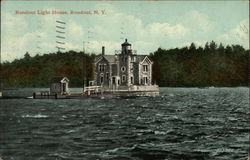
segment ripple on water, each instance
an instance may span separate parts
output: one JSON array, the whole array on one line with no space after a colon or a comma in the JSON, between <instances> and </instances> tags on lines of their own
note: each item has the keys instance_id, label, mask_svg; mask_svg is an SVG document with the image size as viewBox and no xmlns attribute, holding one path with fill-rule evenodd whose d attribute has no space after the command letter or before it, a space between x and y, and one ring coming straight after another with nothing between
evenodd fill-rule
<instances>
[{"instance_id":1,"label":"ripple on water","mask_svg":"<svg viewBox=\"0 0 250 160\"><path fill-rule=\"evenodd\" d=\"M21 116L23 118L47 118L48 116L47 115L37 114L34 115L30 114L26 114Z\"/></svg>"},{"instance_id":2,"label":"ripple on water","mask_svg":"<svg viewBox=\"0 0 250 160\"><path fill-rule=\"evenodd\" d=\"M191 88L161 88L161 96L157 97L121 98L90 98L59 100L17 99L13 100L7 99L1 101L0 124L1 131L0 138L0 158L18 160L20 159L57 160L69 159L76 160L147 160L214 160L242 159L248 155L249 139L249 126L248 122L249 114L249 98L248 88L240 88L197 89Z\"/></svg>"}]
</instances>

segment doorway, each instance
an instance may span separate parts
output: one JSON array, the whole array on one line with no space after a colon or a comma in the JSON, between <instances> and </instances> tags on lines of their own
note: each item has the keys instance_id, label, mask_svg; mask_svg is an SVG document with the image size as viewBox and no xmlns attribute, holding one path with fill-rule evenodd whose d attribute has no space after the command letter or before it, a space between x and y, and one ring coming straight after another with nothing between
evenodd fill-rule
<instances>
[{"instance_id":1,"label":"doorway","mask_svg":"<svg viewBox=\"0 0 250 160\"><path fill-rule=\"evenodd\" d=\"M63 92L66 92L66 83L63 83Z\"/></svg>"},{"instance_id":2,"label":"doorway","mask_svg":"<svg viewBox=\"0 0 250 160\"><path fill-rule=\"evenodd\" d=\"M116 78L114 77L112 77L112 84L116 84Z\"/></svg>"}]
</instances>

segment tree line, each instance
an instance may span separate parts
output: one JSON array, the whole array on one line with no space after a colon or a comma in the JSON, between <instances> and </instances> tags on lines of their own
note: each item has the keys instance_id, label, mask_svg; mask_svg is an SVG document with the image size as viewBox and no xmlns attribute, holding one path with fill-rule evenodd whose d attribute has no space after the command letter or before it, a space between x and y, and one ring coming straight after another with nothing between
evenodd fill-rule
<instances>
[{"instance_id":1,"label":"tree line","mask_svg":"<svg viewBox=\"0 0 250 160\"><path fill-rule=\"evenodd\" d=\"M217 86L244 86L248 85L249 65L249 49L245 50L241 45L230 45L224 46L221 44L217 45L214 41L208 43L208 41L204 47L196 47L194 43L187 47L170 49L167 50L160 48L154 52L150 53L149 57L153 60L153 82L160 86L173 87L194 87ZM50 83L50 79L55 76L65 76L69 78L71 87L82 87L85 73L88 81L89 80L93 79L94 60L97 55L93 54L86 54L83 52L69 51L67 52L59 52L41 55L37 55L32 58L27 52L22 59L17 59L11 62L3 62L1 65L1 75L2 87L48 87Z\"/></svg>"},{"instance_id":2,"label":"tree line","mask_svg":"<svg viewBox=\"0 0 250 160\"><path fill-rule=\"evenodd\" d=\"M224 46L220 43L218 46L213 40L212 42L206 43L204 48L202 47L196 47L193 42L189 47L177 48L167 50L159 48L158 50L150 54L151 59L154 61L153 69L153 73L154 81L161 86L195 87L218 86L244 86L248 85L249 67L249 50L245 50L242 46L238 45L230 45Z\"/></svg>"}]
</instances>

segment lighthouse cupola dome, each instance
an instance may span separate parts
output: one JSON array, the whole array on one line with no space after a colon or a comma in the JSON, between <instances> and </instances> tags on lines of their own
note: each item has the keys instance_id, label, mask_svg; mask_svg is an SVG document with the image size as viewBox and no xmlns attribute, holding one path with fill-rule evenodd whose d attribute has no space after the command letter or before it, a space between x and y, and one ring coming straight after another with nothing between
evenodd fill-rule
<instances>
[{"instance_id":1,"label":"lighthouse cupola dome","mask_svg":"<svg viewBox=\"0 0 250 160\"><path fill-rule=\"evenodd\" d=\"M132 44L128 43L127 39L125 39L125 42L121 44L122 48L122 53L125 54L132 53L131 45Z\"/></svg>"}]
</instances>

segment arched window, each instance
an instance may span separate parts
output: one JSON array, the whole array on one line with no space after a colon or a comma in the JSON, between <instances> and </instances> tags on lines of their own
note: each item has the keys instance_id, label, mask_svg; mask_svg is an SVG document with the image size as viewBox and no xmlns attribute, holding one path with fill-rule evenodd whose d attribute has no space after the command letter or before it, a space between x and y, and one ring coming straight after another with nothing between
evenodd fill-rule
<instances>
[{"instance_id":1,"label":"arched window","mask_svg":"<svg viewBox=\"0 0 250 160\"><path fill-rule=\"evenodd\" d=\"M122 77L122 82L125 82L126 80L126 76L124 74Z\"/></svg>"},{"instance_id":2,"label":"arched window","mask_svg":"<svg viewBox=\"0 0 250 160\"><path fill-rule=\"evenodd\" d=\"M100 78L100 82L102 85L103 81L103 76L101 76Z\"/></svg>"},{"instance_id":3,"label":"arched window","mask_svg":"<svg viewBox=\"0 0 250 160\"><path fill-rule=\"evenodd\" d=\"M132 75L131 78L131 84L134 84L134 79Z\"/></svg>"},{"instance_id":4,"label":"arched window","mask_svg":"<svg viewBox=\"0 0 250 160\"><path fill-rule=\"evenodd\" d=\"M104 80L104 76L102 72L100 75L100 83L103 84Z\"/></svg>"}]
</instances>

